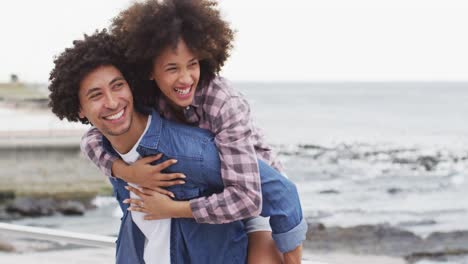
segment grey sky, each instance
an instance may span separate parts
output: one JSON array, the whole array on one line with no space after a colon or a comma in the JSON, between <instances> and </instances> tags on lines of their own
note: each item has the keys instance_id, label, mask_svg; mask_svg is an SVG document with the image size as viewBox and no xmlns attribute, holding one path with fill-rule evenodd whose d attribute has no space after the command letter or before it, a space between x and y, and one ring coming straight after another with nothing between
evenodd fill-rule
<instances>
[{"instance_id":1,"label":"grey sky","mask_svg":"<svg viewBox=\"0 0 468 264\"><path fill-rule=\"evenodd\" d=\"M442 0L393 0L389 1L369 0L290 0L286 1L264 0L221 0L220 4L224 15L238 32L235 49L222 74L232 80L285 81L344 81L349 80L380 81L468 81L468 37L466 30L468 23L468 3L464 1ZM113 16L132 2L127 0L84 0L76 1L44 0L40 1L13 0L0 2L0 29L2 33L0 44L0 81L8 80L11 73L16 73L25 81L46 82L52 66L53 56L70 46L73 39L81 38L83 33L92 33L94 29L106 27Z\"/></svg>"}]
</instances>

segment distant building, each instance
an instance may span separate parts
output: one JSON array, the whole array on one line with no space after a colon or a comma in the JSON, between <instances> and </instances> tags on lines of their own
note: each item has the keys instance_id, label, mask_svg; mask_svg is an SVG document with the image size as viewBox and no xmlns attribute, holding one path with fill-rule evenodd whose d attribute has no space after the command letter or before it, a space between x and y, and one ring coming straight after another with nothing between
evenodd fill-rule
<instances>
[{"instance_id":1,"label":"distant building","mask_svg":"<svg viewBox=\"0 0 468 264\"><path fill-rule=\"evenodd\" d=\"M19 81L19 79L17 75L15 74L11 74L10 77L10 82L13 83L18 83Z\"/></svg>"}]
</instances>

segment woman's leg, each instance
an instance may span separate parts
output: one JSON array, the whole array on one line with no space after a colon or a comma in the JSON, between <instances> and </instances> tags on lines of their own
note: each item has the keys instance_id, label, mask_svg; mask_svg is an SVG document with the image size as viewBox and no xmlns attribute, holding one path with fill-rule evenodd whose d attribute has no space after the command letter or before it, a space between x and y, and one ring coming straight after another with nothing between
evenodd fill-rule
<instances>
[{"instance_id":1,"label":"woman's leg","mask_svg":"<svg viewBox=\"0 0 468 264\"><path fill-rule=\"evenodd\" d=\"M281 252L277 249L276 245L271 236L271 231L257 231L248 234L248 264L282 264L282 256Z\"/></svg>"},{"instance_id":2,"label":"woman's leg","mask_svg":"<svg viewBox=\"0 0 468 264\"><path fill-rule=\"evenodd\" d=\"M244 222L246 232L248 235L248 264L282 264L282 253L278 250L274 241L272 238L271 228L269 222L269 217L255 217L253 218L245 219Z\"/></svg>"}]
</instances>

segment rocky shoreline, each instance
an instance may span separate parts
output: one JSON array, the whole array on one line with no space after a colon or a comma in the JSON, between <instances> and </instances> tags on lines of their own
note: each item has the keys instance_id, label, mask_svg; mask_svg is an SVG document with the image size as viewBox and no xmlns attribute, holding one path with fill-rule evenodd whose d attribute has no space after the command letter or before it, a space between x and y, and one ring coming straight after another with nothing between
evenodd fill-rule
<instances>
[{"instance_id":1,"label":"rocky shoreline","mask_svg":"<svg viewBox=\"0 0 468 264\"><path fill-rule=\"evenodd\" d=\"M328 226L307 218L309 228L303 248L312 255L345 254L360 256L387 256L392 258L403 259L409 264L416 263L422 260L435 260L440 261L449 259L468 258L468 231L433 232L425 238L405 229L387 224L369 225L361 225L348 227ZM60 201L49 198L33 199L29 198L18 198L3 207L3 216L8 213L9 217L0 217L1 221L8 221L14 218L48 216L55 214L72 215L79 216L84 214L86 210L91 210L95 208L92 204L81 201ZM36 252L80 248L80 246L66 245L60 243L23 238L13 238L0 236L0 252Z\"/></svg>"},{"instance_id":2,"label":"rocky shoreline","mask_svg":"<svg viewBox=\"0 0 468 264\"><path fill-rule=\"evenodd\" d=\"M468 256L468 231L434 232L424 238L406 230L396 227L384 224L378 225L362 225L344 228L342 227L327 227L320 223L309 223L309 227L306 241L304 247L312 252L323 253L342 252L360 255L381 255L404 258L409 263L415 263L423 259L443 259L462 256Z\"/></svg>"},{"instance_id":3,"label":"rocky shoreline","mask_svg":"<svg viewBox=\"0 0 468 264\"><path fill-rule=\"evenodd\" d=\"M11 194L7 199L0 199L0 222L15 222L30 218L39 219L43 217L55 217L61 215L71 217L83 217L89 211L97 209L96 205L93 201L97 194L83 194L78 198L67 199L56 197L23 197L11 198ZM83 246L29 238L28 236L13 236L0 234L0 252L20 253L39 252L83 248ZM37 225L40 227L55 228L54 225Z\"/></svg>"},{"instance_id":4,"label":"rocky shoreline","mask_svg":"<svg viewBox=\"0 0 468 264\"><path fill-rule=\"evenodd\" d=\"M95 207L91 202L92 199L72 200L66 200L50 198L42 198L20 197L0 205L0 221L6 221L19 219L23 217L33 217L50 216L59 213L65 215L84 215L85 211L89 209L94 209Z\"/></svg>"}]
</instances>

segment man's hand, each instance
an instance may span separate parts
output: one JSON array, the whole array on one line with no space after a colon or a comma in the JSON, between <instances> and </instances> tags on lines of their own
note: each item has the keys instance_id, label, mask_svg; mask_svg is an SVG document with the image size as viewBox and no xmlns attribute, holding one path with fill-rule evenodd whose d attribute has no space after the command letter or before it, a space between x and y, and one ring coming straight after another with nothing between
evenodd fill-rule
<instances>
[{"instance_id":1,"label":"man's hand","mask_svg":"<svg viewBox=\"0 0 468 264\"><path fill-rule=\"evenodd\" d=\"M151 220L171 218L193 218L193 216L190 207L189 202L174 201L167 196L162 194L157 191L146 188L143 188L140 190L131 186L126 186L126 189L132 192L142 199L127 199L122 202L130 204L128 210L133 211L141 212L147 215L143 218L146 220Z\"/></svg>"},{"instance_id":2,"label":"man's hand","mask_svg":"<svg viewBox=\"0 0 468 264\"><path fill-rule=\"evenodd\" d=\"M115 162L114 163L112 168L114 175L128 182L136 184L142 187L148 188L163 194L175 197L172 193L161 187L166 187L185 183L183 180L186 176L180 173L162 173L161 171L176 163L178 161L174 159L167 160L157 165L151 165L151 163L161 158L163 154L157 154L159 155L142 158L131 165L128 165L124 162L120 160Z\"/></svg>"}]
</instances>

